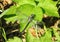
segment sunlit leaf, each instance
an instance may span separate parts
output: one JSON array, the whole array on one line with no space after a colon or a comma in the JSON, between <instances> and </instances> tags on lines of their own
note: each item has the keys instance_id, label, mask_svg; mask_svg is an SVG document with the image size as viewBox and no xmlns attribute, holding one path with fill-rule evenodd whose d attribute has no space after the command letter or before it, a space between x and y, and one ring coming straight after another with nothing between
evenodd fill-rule
<instances>
[{"instance_id":1,"label":"sunlit leaf","mask_svg":"<svg viewBox=\"0 0 60 42\"><path fill-rule=\"evenodd\" d=\"M12 38L14 39L8 39L8 41L6 42L22 42L22 40L20 38L16 37Z\"/></svg>"},{"instance_id":2,"label":"sunlit leaf","mask_svg":"<svg viewBox=\"0 0 60 42\"><path fill-rule=\"evenodd\" d=\"M52 42L52 38L51 31L50 31L45 28L44 27L45 31L45 34L44 35L40 37L40 42Z\"/></svg>"},{"instance_id":3,"label":"sunlit leaf","mask_svg":"<svg viewBox=\"0 0 60 42\"><path fill-rule=\"evenodd\" d=\"M56 6L57 2L53 2L52 0L43 0L45 1L41 0L43 1L40 0L40 2L38 6L42 7L45 11L45 15L46 14L50 16L60 17L59 16L59 15L57 11L58 11Z\"/></svg>"},{"instance_id":4,"label":"sunlit leaf","mask_svg":"<svg viewBox=\"0 0 60 42\"><path fill-rule=\"evenodd\" d=\"M34 14L36 15L35 18L36 21L41 21L43 17L43 12L41 8L39 7L35 7L34 10Z\"/></svg>"},{"instance_id":5,"label":"sunlit leaf","mask_svg":"<svg viewBox=\"0 0 60 42\"><path fill-rule=\"evenodd\" d=\"M12 1L16 2L17 6L23 5L24 4L28 4L35 5L35 4L34 0L14 0Z\"/></svg>"}]
</instances>

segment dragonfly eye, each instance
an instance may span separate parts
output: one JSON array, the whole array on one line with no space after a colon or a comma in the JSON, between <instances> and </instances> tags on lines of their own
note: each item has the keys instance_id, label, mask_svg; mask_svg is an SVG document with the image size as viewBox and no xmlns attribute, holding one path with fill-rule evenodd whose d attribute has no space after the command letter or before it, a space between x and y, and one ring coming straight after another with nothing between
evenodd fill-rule
<instances>
[{"instance_id":1,"label":"dragonfly eye","mask_svg":"<svg viewBox=\"0 0 60 42\"><path fill-rule=\"evenodd\" d=\"M34 14L30 14L32 15L28 18L30 22L31 21L35 18L35 15Z\"/></svg>"}]
</instances>

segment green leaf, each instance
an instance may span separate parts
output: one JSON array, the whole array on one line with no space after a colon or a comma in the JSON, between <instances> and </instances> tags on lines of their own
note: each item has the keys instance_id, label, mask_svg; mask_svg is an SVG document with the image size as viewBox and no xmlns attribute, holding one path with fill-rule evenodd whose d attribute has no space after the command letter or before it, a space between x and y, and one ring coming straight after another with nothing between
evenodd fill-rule
<instances>
[{"instance_id":1,"label":"green leaf","mask_svg":"<svg viewBox=\"0 0 60 42\"><path fill-rule=\"evenodd\" d=\"M1 14L7 15L11 15L16 13L16 6L12 6L8 9L6 10Z\"/></svg>"},{"instance_id":2,"label":"green leaf","mask_svg":"<svg viewBox=\"0 0 60 42\"><path fill-rule=\"evenodd\" d=\"M52 38L51 31L47 30L45 26L44 30L45 28L45 34L44 35L40 37L40 42L52 42Z\"/></svg>"},{"instance_id":3,"label":"green leaf","mask_svg":"<svg viewBox=\"0 0 60 42\"><path fill-rule=\"evenodd\" d=\"M13 22L17 20L20 21L21 26L20 31L22 31L26 25L28 20L28 17L32 14L36 15L35 20L37 21L41 21L43 16L43 13L41 8L40 7L36 7L32 5L28 4L24 4L26 5L22 5L16 9L16 13L15 11L16 16L12 16L8 18L5 18L9 23L10 21Z\"/></svg>"},{"instance_id":4,"label":"green leaf","mask_svg":"<svg viewBox=\"0 0 60 42\"><path fill-rule=\"evenodd\" d=\"M35 5L35 4L34 0L14 0L12 1L16 2L16 3L19 8L20 5L27 4Z\"/></svg>"},{"instance_id":5,"label":"green leaf","mask_svg":"<svg viewBox=\"0 0 60 42\"><path fill-rule=\"evenodd\" d=\"M14 39L8 39L8 41L6 42L22 42L22 40L20 38L16 37L12 38Z\"/></svg>"},{"instance_id":6,"label":"green leaf","mask_svg":"<svg viewBox=\"0 0 60 42\"><path fill-rule=\"evenodd\" d=\"M52 0L47 0L43 1L44 0L40 1L39 5L37 5L41 7L45 10L45 14L49 15L47 16L52 16L59 17L59 15L57 11L58 11L56 5L57 2L53 2Z\"/></svg>"},{"instance_id":7,"label":"green leaf","mask_svg":"<svg viewBox=\"0 0 60 42\"><path fill-rule=\"evenodd\" d=\"M33 14L36 15L35 20L37 21L41 21L43 16L43 13L41 8L40 7L36 7L32 5L28 4L23 4L25 5L21 5L18 9L17 7L17 15L19 19L17 19L21 21L20 22L21 26L20 31L23 30L27 23L29 15L30 17L32 13ZM25 19L25 17L26 17L26 18Z\"/></svg>"},{"instance_id":8,"label":"green leaf","mask_svg":"<svg viewBox=\"0 0 60 42\"><path fill-rule=\"evenodd\" d=\"M58 32L56 28L53 28L54 35L56 36L57 41L55 42L60 42L60 37Z\"/></svg>"},{"instance_id":9,"label":"green leaf","mask_svg":"<svg viewBox=\"0 0 60 42\"><path fill-rule=\"evenodd\" d=\"M47 2L51 3L52 5L56 6L57 2L56 0L55 2L52 0L37 0L35 1L39 1L40 6L41 6Z\"/></svg>"},{"instance_id":10,"label":"green leaf","mask_svg":"<svg viewBox=\"0 0 60 42\"><path fill-rule=\"evenodd\" d=\"M14 17L10 16L12 17L6 18L5 19L7 23L12 22L13 23L18 20L17 17L18 16L12 16Z\"/></svg>"},{"instance_id":11,"label":"green leaf","mask_svg":"<svg viewBox=\"0 0 60 42\"><path fill-rule=\"evenodd\" d=\"M16 18L18 18L18 22L19 21L21 25L19 26L21 26L20 31L21 33L23 31L25 27L28 22L28 16L24 15L26 14L21 14Z\"/></svg>"},{"instance_id":12,"label":"green leaf","mask_svg":"<svg viewBox=\"0 0 60 42\"><path fill-rule=\"evenodd\" d=\"M29 31L28 31L26 35L26 42L33 42L34 37L33 37Z\"/></svg>"},{"instance_id":13,"label":"green leaf","mask_svg":"<svg viewBox=\"0 0 60 42\"><path fill-rule=\"evenodd\" d=\"M33 14L33 10L35 6L28 4L23 4L25 5L21 5L18 9L17 7L17 12L18 12L28 15L26 16L31 16L29 15Z\"/></svg>"},{"instance_id":14,"label":"green leaf","mask_svg":"<svg viewBox=\"0 0 60 42\"><path fill-rule=\"evenodd\" d=\"M26 42L40 42L39 38L33 36L30 31L27 31L26 38Z\"/></svg>"},{"instance_id":15,"label":"green leaf","mask_svg":"<svg viewBox=\"0 0 60 42\"><path fill-rule=\"evenodd\" d=\"M10 8L6 10L1 14L0 13L0 18L4 16L5 15L15 15L16 10L16 6L11 6Z\"/></svg>"},{"instance_id":16,"label":"green leaf","mask_svg":"<svg viewBox=\"0 0 60 42\"><path fill-rule=\"evenodd\" d=\"M34 10L34 14L36 15L35 20L37 21L41 21L43 17L43 12L41 8L39 7L35 7Z\"/></svg>"},{"instance_id":17,"label":"green leaf","mask_svg":"<svg viewBox=\"0 0 60 42\"><path fill-rule=\"evenodd\" d=\"M16 8L18 7L14 6L11 6L11 7L3 12L0 16L0 19L2 17L6 18L4 19L8 21L6 22L11 22L12 21L13 22L17 20L16 17L17 19L16 12Z\"/></svg>"},{"instance_id":18,"label":"green leaf","mask_svg":"<svg viewBox=\"0 0 60 42\"><path fill-rule=\"evenodd\" d=\"M17 9L19 9L18 12L22 13L28 16L30 16L32 14L36 15L35 20L40 21L41 21L43 16L43 12L41 8L36 6L36 7L32 5L26 4L24 5L22 5L22 6Z\"/></svg>"},{"instance_id":19,"label":"green leaf","mask_svg":"<svg viewBox=\"0 0 60 42\"><path fill-rule=\"evenodd\" d=\"M3 36L5 40L7 40L6 35L4 28L2 28L3 32L2 30L2 36Z\"/></svg>"},{"instance_id":20,"label":"green leaf","mask_svg":"<svg viewBox=\"0 0 60 42\"><path fill-rule=\"evenodd\" d=\"M17 14L16 15L18 16L18 20L19 20L21 25L19 26L21 26L20 31L21 32L25 27L28 22L28 18L33 12L34 6L29 4L23 4L25 5L20 5L22 6L18 7L16 12Z\"/></svg>"}]
</instances>

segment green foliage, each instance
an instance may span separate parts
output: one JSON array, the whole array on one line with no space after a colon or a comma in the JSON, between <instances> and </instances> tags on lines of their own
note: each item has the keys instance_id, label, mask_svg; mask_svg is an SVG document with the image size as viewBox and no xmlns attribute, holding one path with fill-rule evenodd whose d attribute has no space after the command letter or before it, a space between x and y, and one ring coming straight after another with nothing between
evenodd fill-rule
<instances>
[{"instance_id":1,"label":"green foliage","mask_svg":"<svg viewBox=\"0 0 60 42\"><path fill-rule=\"evenodd\" d=\"M56 37L56 39L59 39L55 42L60 42L60 41L59 37L60 39L59 33L55 32L57 31L57 29L53 29L54 33L54 34Z\"/></svg>"},{"instance_id":2,"label":"green foliage","mask_svg":"<svg viewBox=\"0 0 60 42\"><path fill-rule=\"evenodd\" d=\"M42 21L42 18L43 18L43 14L49 15L48 16L59 17L59 15L57 11L57 7L56 7L57 2L55 2L51 0L13 0L14 2L16 2L16 5L14 5L7 9L7 10L4 11L2 14L0 14L0 18L2 18L3 17L6 20L7 23L11 22L14 23L15 21L19 21L19 23L21 27L20 27L20 32L24 30L24 27L26 26L27 23L28 23L28 18L29 18L29 16L31 16L31 14L34 14L35 15L35 18L33 20L36 21L36 22L39 21L39 22ZM45 35L40 38L38 37L37 38L32 36L31 34L28 30L26 35L26 42L52 42L51 38L53 37L51 36L51 31L48 30L45 28L45 32L46 32ZM7 42L22 42L22 40L20 38L14 37L14 39L10 39ZM60 42L60 39L59 40L60 36L58 36L58 33L56 33L55 29L54 32L58 40L57 42ZM7 38L5 36L7 35L5 33L3 34L5 39ZM32 25L31 23L28 27ZM36 2L40 2L38 4ZM35 1L37 1L35 2ZM36 4L37 4L37 5ZM31 22L32 23L32 22ZM35 24L35 23L34 23Z\"/></svg>"},{"instance_id":3,"label":"green foliage","mask_svg":"<svg viewBox=\"0 0 60 42\"><path fill-rule=\"evenodd\" d=\"M51 37L52 39L51 31L45 27L44 30L45 28L45 35L44 35L40 38L40 42L52 42L52 41Z\"/></svg>"},{"instance_id":4,"label":"green foliage","mask_svg":"<svg viewBox=\"0 0 60 42\"><path fill-rule=\"evenodd\" d=\"M45 11L45 14L49 15L47 16L52 16L59 17L59 15L57 11L58 11L56 6L57 2L54 2L51 0L48 1L48 0L43 1L45 0L40 1L42 0L39 0L39 2L38 6L42 7Z\"/></svg>"},{"instance_id":5,"label":"green foliage","mask_svg":"<svg viewBox=\"0 0 60 42\"><path fill-rule=\"evenodd\" d=\"M43 17L43 10L46 12L44 13L50 16L52 16L59 17L59 13L58 15L56 4L58 2L54 2L51 0L48 1L48 0L43 1L45 0L40 1L42 0L36 0L37 1L39 1L39 4L37 6L35 2L35 0L23 0L24 1L20 0L16 1L18 0L12 0L15 1L17 5L13 6L12 6L8 9L3 12L0 16L0 17L4 16L5 20L9 23L9 22L13 22L14 23L17 19L19 21L23 24L22 21L20 21L22 19L24 21L22 18L24 18L24 16L25 14L27 18L28 17L32 14L35 14L36 15L35 20L37 21L41 21ZM24 27L26 24L23 26L20 27ZM26 21L25 23L27 23ZM27 22L27 19L26 20Z\"/></svg>"},{"instance_id":6,"label":"green foliage","mask_svg":"<svg viewBox=\"0 0 60 42\"><path fill-rule=\"evenodd\" d=\"M14 39L8 39L8 41L6 42L22 42L22 40L20 38L16 37L12 38Z\"/></svg>"},{"instance_id":7,"label":"green foliage","mask_svg":"<svg viewBox=\"0 0 60 42\"><path fill-rule=\"evenodd\" d=\"M27 31L26 38L26 42L40 42L39 38L37 37L32 36L31 32L29 31Z\"/></svg>"}]
</instances>

